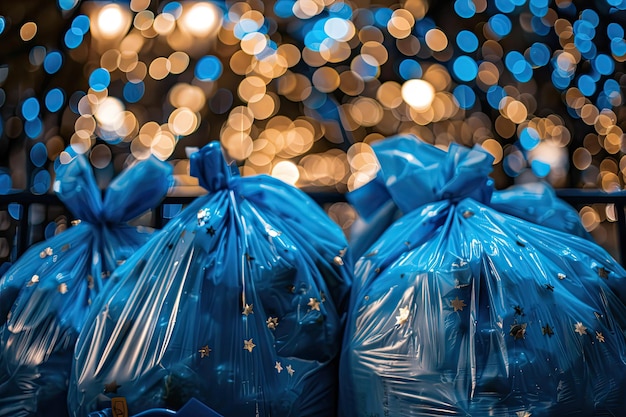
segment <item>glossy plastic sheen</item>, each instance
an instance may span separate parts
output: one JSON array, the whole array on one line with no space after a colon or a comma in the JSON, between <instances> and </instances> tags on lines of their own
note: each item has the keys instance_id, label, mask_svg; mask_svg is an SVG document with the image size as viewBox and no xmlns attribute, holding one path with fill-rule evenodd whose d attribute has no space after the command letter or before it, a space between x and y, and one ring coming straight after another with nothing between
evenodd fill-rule
<instances>
[{"instance_id":1,"label":"glossy plastic sheen","mask_svg":"<svg viewBox=\"0 0 626 417\"><path fill-rule=\"evenodd\" d=\"M66 206L81 222L57 235L33 246L0 277L0 416L66 416L67 385L70 373L74 345L91 303L101 291L110 273L150 237L150 230L128 226L125 222L156 205L166 195L171 179L170 165L151 159L135 164L121 173L109 186L103 202L88 161L79 155L66 164L59 165L56 173L55 190Z\"/></svg>"},{"instance_id":2,"label":"glossy plastic sheen","mask_svg":"<svg viewBox=\"0 0 626 417\"><path fill-rule=\"evenodd\" d=\"M621 415L626 407L626 328L625 285L626 271L601 248L585 239L540 226L499 212L471 198L450 198L426 203L412 210L391 225L356 264L355 279L359 284L353 297L341 359L340 413L341 417L398 416L493 416L497 417ZM453 146L445 157L463 163L462 157ZM402 196L410 200L421 191L416 189ZM473 188L474 177L469 179L461 189Z\"/></svg>"},{"instance_id":3,"label":"glossy plastic sheen","mask_svg":"<svg viewBox=\"0 0 626 417\"><path fill-rule=\"evenodd\" d=\"M68 405L77 417L105 406L112 396L125 397L131 414L154 408L177 409L193 396L224 416L330 416L335 414L337 403L337 363L352 270L346 251L347 243L340 228L304 193L276 179L267 176L239 177L225 164L218 143L211 143L191 157L191 171L209 191L208 195L200 197L167 224L161 233L118 269L112 278L116 286L95 305L78 340Z\"/></svg>"},{"instance_id":4,"label":"glossy plastic sheen","mask_svg":"<svg viewBox=\"0 0 626 417\"><path fill-rule=\"evenodd\" d=\"M360 215L351 228L350 239L353 256L361 256L392 223L403 215L399 205L409 210L425 202L436 201L447 198L443 190L453 188L445 182L464 184L466 188L448 195L454 199L469 197L476 199L503 213L511 214L531 222L592 240L591 236L583 227L577 212L573 207L558 198L550 185L540 182L516 185L500 191L493 191L492 181L487 176L490 168L486 161L491 159L488 155L476 171L479 177L467 177L467 164L455 169L455 160L444 152L410 135L395 137L374 143L373 148L381 166L379 173L371 182L348 194L347 198ZM385 183L393 188L403 183L408 183L407 187L400 189L393 198ZM456 151L459 145L452 145L453 153L462 154L470 150Z\"/></svg>"}]
</instances>

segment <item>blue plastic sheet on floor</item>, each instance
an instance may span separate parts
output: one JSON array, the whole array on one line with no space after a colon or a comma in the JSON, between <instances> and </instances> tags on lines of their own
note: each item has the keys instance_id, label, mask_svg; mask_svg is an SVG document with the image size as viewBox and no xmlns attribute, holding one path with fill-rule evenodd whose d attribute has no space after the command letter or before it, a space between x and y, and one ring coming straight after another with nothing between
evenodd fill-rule
<instances>
[{"instance_id":1,"label":"blue plastic sheet on floor","mask_svg":"<svg viewBox=\"0 0 626 417\"><path fill-rule=\"evenodd\" d=\"M340 416L481 416L510 417L621 415L626 408L626 271L600 247L585 239L538 225L499 212L485 204L490 200L487 177L493 158L480 148L467 149L455 144L417 170L410 138L396 138L387 147L397 151L395 164L382 164L383 185L405 215L393 223L356 263L354 280L359 283L353 297L341 359Z\"/></svg>"},{"instance_id":2,"label":"blue plastic sheet on floor","mask_svg":"<svg viewBox=\"0 0 626 417\"><path fill-rule=\"evenodd\" d=\"M151 237L150 230L128 226L127 222L156 205L164 198L171 183L171 166L155 159L145 160L129 167L113 180L102 199L89 163L85 157L79 155L64 163L56 163L55 191L66 206L81 222L51 238L32 246L0 278L0 416L66 416L67 385L70 373L74 345L91 303L101 291L110 273Z\"/></svg>"},{"instance_id":3,"label":"blue plastic sheet on floor","mask_svg":"<svg viewBox=\"0 0 626 417\"><path fill-rule=\"evenodd\" d=\"M159 236L149 242L113 274L114 288L93 307L77 343L69 402L75 416L81 416L100 408L114 396L125 397L131 414L154 408L178 409L187 399L194 397L224 416L326 416L335 414L337 402L337 365L352 271L344 235L316 203L300 190L268 176L242 177L225 162L218 144L213 142L191 156L191 172L210 193L198 198L167 224Z\"/></svg>"}]
</instances>

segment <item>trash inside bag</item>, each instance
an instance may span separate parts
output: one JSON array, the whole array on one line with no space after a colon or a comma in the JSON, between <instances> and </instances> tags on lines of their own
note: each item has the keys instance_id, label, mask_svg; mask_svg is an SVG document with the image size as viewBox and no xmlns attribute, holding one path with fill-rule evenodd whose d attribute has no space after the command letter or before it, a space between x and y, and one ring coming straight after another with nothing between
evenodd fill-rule
<instances>
[{"instance_id":1,"label":"trash inside bag","mask_svg":"<svg viewBox=\"0 0 626 417\"><path fill-rule=\"evenodd\" d=\"M340 416L349 416L562 416L621 415L626 407L626 291L626 271L601 248L585 239L537 225L499 212L486 205L488 190L477 191L488 184L481 178L464 175L474 164L479 172L487 172L493 159L480 148L468 149L452 144L447 152L428 166L437 178L422 178L415 170L408 181L400 175L413 156L405 154L407 161L382 173L393 198L406 214L386 230L355 266L355 280L360 283L351 305L341 359ZM432 192L427 200L418 194L426 181L437 182L444 189L455 188L456 192L444 195ZM401 152L406 143L389 143Z\"/></svg>"},{"instance_id":2,"label":"trash inside bag","mask_svg":"<svg viewBox=\"0 0 626 417\"><path fill-rule=\"evenodd\" d=\"M352 271L344 235L316 203L299 190L269 176L240 177L225 162L218 144L213 142L191 156L191 172L210 193L198 198L167 224L158 237L147 244L112 275L116 287L94 306L77 343L68 405L76 416L106 407L112 397L124 397L131 414L154 408L177 409L193 396L223 416L328 416L336 414L337 364Z\"/></svg>"},{"instance_id":3,"label":"trash inside bag","mask_svg":"<svg viewBox=\"0 0 626 417\"><path fill-rule=\"evenodd\" d=\"M538 182L515 185L503 190L493 190L493 183L489 179L482 189L485 194L485 203L500 212L513 215L531 222L592 240L591 235L584 229L577 211L570 205L557 197L553 188L545 182ZM353 256L357 258L363 254L393 222L401 217L403 213L387 190L381 171L377 176L367 184L347 194L347 200L358 210L359 216L350 229L350 241ZM429 183L429 179L436 180L438 174L432 171L432 163L436 171L437 162L446 152L420 140L411 134L391 138L373 143L372 148L383 170L392 171L394 166L402 166L402 172L395 173L404 177L410 177L415 171L426 178L426 182L415 189L414 193L423 193L424 186L430 189L439 187L436 182ZM404 141L402 152L398 152L394 147L398 140ZM410 162L404 157L411 155ZM492 197L487 198L490 192Z\"/></svg>"},{"instance_id":4,"label":"trash inside bag","mask_svg":"<svg viewBox=\"0 0 626 417\"><path fill-rule=\"evenodd\" d=\"M110 273L151 236L150 229L130 227L126 222L158 204L167 192L170 182L171 166L154 159L145 160L127 168L109 185L103 201L88 161L80 154L66 163L57 163L54 190L70 211L79 219L80 223L51 238L32 246L0 277L0 416L66 416L67 388L72 362L74 344L91 303L101 291Z\"/></svg>"}]
</instances>

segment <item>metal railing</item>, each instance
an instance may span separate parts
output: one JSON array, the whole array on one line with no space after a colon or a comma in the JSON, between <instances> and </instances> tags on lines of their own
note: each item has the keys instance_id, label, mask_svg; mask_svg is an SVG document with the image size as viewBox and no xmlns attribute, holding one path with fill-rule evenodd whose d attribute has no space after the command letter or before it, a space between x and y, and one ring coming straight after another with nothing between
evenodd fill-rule
<instances>
[{"instance_id":1,"label":"metal railing","mask_svg":"<svg viewBox=\"0 0 626 417\"><path fill-rule=\"evenodd\" d=\"M65 207L57 196L52 194L36 195L24 192L10 194L0 195L0 211L7 210L9 205L17 205L20 215L10 230L0 231L0 238L4 233L13 247L11 260L15 260L27 250L29 246L35 242L30 240L29 227L29 218L30 208L34 205ZM617 229L617 239L616 239L618 259L622 263L626 262L626 192L607 193L599 190L565 189L556 189L557 196L575 207L597 204L613 204L615 208ZM164 214L164 206L170 204L187 204L194 200L196 196L167 196L160 205L155 208L151 226L161 228L167 220ZM310 192L309 194L320 206L329 203L346 201L344 194L336 193Z\"/></svg>"}]
</instances>

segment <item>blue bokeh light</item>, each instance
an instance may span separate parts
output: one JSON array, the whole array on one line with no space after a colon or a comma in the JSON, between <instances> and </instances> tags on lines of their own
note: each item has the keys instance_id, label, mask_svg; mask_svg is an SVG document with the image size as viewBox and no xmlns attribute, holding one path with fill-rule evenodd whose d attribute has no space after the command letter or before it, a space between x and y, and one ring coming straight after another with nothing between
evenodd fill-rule
<instances>
[{"instance_id":1,"label":"blue bokeh light","mask_svg":"<svg viewBox=\"0 0 626 417\"><path fill-rule=\"evenodd\" d=\"M548 34L550 32L551 28L547 25L544 23L542 18L537 16L533 16L531 20L531 26L535 34L539 36L544 36Z\"/></svg>"},{"instance_id":2,"label":"blue bokeh light","mask_svg":"<svg viewBox=\"0 0 626 417\"><path fill-rule=\"evenodd\" d=\"M501 100L507 95L504 89L498 85L494 85L489 88L487 92L487 100L490 106L494 109L499 109L499 105Z\"/></svg>"},{"instance_id":3,"label":"blue bokeh light","mask_svg":"<svg viewBox=\"0 0 626 417\"><path fill-rule=\"evenodd\" d=\"M124 85L123 91L123 95L125 100L130 103L135 103L139 101L143 96L145 92L145 85L143 81L140 81L136 83L129 82Z\"/></svg>"},{"instance_id":4,"label":"blue bokeh light","mask_svg":"<svg viewBox=\"0 0 626 417\"><path fill-rule=\"evenodd\" d=\"M339 17L345 19L351 19L353 11L349 4L342 2L335 2L328 7L328 11L332 17Z\"/></svg>"},{"instance_id":5,"label":"blue bokeh light","mask_svg":"<svg viewBox=\"0 0 626 417\"><path fill-rule=\"evenodd\" d=\"M611 40L616 38L621 40L624 36L624 28L619 24L613 22L608 24L607 29L607 35Z\"/></svg>"},{"instance_id":6,"label":"blue bokeh light","mask_svg":"<svg viewBox=\"0 0 626 417\"><path fill-rule=\"evenodd\" d=\"M34 166L38 167L42 167L45 163L48 157L47 148L42 142L38 142L31 148L30 153L30 159Z\"/></svg>"},{"instance_id":7,"label":"blue bokeh light","mask_svg":"<svg viewBox=\"0 0 626 417\"><path fill-rule=\"evenodd\" d=\"M374 13L374 16L375 24L380 27L386 27L388 23L392 16L393 12L391 9L384 7L380 7L382 8L378 8Z\"/></svg>"},{"instance_id":8,"label":"blue bokeh light","mask_svg":"<svg viewBox=\"0 0 626 417\"><path fill-rule=\"evenodd\" d=\"M36 119L39 114L40 110L40 105L38 100L34 97L28 97L22 104L22 114L25 120L30 121Z\"/></svg>"},{"instance_id":9,"label":"blue bokeh light","mask_svg":"<svg viewBox=\"0 0 626 417\"><path fill-rule=\"evenodd\" d=\"M182 6L179 2L175 1L166 4L165 5L162 10L162 13L166 13L171 15L176 19L177 19L181 16L182 12Z\"/></svg>"},{"instance_id":10,"label":"blue bokeh light","mask_svg":"<svg viewBox=\"0 0 626 417\"><path fill-rule=\"evenodd\" d=\"M12 185L12 180L11 176L7 173L2 171L0 171L0 194L7 194L11 191Z\"/></svg>"},{"instance_id":11,"label":"blue bokeh light","mask_svg":"<svg viewBox=\"0 0 626 417\"><path fill-rule=\"evenodd\" d=\"M473 32L466 30L462 30L457 34L456 41L457 44L462 51L469 53L476 51L479 45L479 41L477 37Z\"/></svg>"},{"instance_id":12,"label":"blue bokeh light","mask_svg":"<svg viewBox=\"0 0 626 417\"><path fill-rule=\"evenodd\" d=\"M201 58L197 63L194 72L196 78L201 81L214 81L218 79L222 74L223 68L221 61L216 56L208 55Z\"/></svg>"},{"instance_id":13,"label":"blue bokeh light","mask_svg":"<svg viewBox=\"0 0 626 417\"><path fill-rule=\"evenodd\" d=\"M40 136L42 132L43 128L43 124L41 119L38 117L33 120L26 121L24 126L24 130L28 138L34 139Z\"/></svg>"},{"instance_id":14,"label":"blue bokeh light","mask_svg":"<svg viewBox=\"0 0 626 417\"><path fill-rule=\"evenodd\" d=\"M615 55L619 57L626 55L626 40L625 40L621 38L613 38L611 41L611 52Z\"/></svg>"},{"instance_id":15,"label":"blue bokeh light","mask_svg":"<svg viewBox=\"0 0 626 417\"><path fill-rule=\"evenodd\" d=\"M89 18L85 15L77 15L72 22L71 27L76 29L83 35L84 35L89 31L90 27L90 22Z\"/></svg>"},{"instance_id":16,"label":"blue bokeh light","mask_svg":"<svg viewBox=\"0 0 626 417\"><path fill-rule=\"evenodd\" d=\"M607 75L612 74L615 68L615 64L613 58L605 54L599 54L592 63L595 70L599 73L603 75Z\"/></svg>"},{"instance_id":17,"label":"blue bokeh light","mask_svg":"<svg viewBox=\"0 0 626 417\"><path fill-rule=\"evenodd\" d=\"M77 5L79 0L58 0L59 7L63 10L66 11L72 10Z\"/></svg>"},{"instance_id":18,"label":"blue bokeh light","mask_svg":"<svg viewBox=\"0 0 626 417\"><path fill-rule=\"evenodd\" d=\"M22 213L23 209L21 208L24 207L20 204L14 203L10 203L8 206L8 210L9 214L12 218L16 220L20 220Z\"/></svg>"},{"instance_id":19,"label":"blue bokeh light","mask_svg":"<svg viewBox=\"0 0 626 417\"><path fill-rule=\"evenodd\" d=\"M585 74L580 76L578 80L578 87L582 94L588 97L594 95L596 88L596 84L593 78L589 75Z\"/></svg>"},{"instance_id":20,"label":"blue bokeh light","mask_svg":"<svg viewBox=\"0 0 626 417\"><path fill-rule=\"evenodd\" d=\"M3 33L6 26L6 21L4 17L5 16L0 16L0 34L2 34Z\"/></svg>"},{"instance_id":21,"label":"blue bokeh light","mask_svg":"<svg viewBox=\"0 0 626 417\"><path fill-rule=\"evenodd\" d=\"M45 105L48 110L53 113L58 111L63 106L65 98L64 92L58 88L54 88L49 91L46 95L45 100Z\"/></svg>"},{"instance_id":22,"label":"blue bokeh light","mask_svg":"<svg viewBox=\"0 0 626 417\"><path fill-rule=\"evenodd\" d=\"M508 13L512 12L515 8L515 4L510 0L495 0L495 5L499 11L503 12L504 13Z\"/></svg>"},{"instance_id":23,"label":"blue bokeh light","mask_svg":"<svg viewBox=\"0 0 626 417\"><path fill-rule=\"evenodd\" d=\"M549 47L543 43L536 42L529 48L529 59L532 64L536 67L540 67L544 66L548 64L551 57L551 52Z\"/></svg>"},{"instance_id":24,"label":"blue bokeh light","mask_svg":"<svg viewBox=\"0 0 626 417\"><path fill-rule=\"evenodd\" d=\"M476 7L472 0L456 0L454 4L454 9L457 15L462 18L468 19L474 16L476 12Z\"/></svg>"},{"instance_id":25,"label":"blue bokeh light","mask_svg":"<svg viewBox=\"0 0 626 417\"><path fill-rule=\"evenodd\" d=\"M581 12L580 17L581 19L590 23L593 27L597 27L600 21L598 14L593 10L589 9L586 9Z\"/></svg>"},{"instance_id":26,"label":"blue bokeh light","mask_svg":"<svg viewBox=\"0 0 626 417\"><path fill-rule=\"evenodd\" d=\"M65 34L64 38L64 42L66 46L70 49L74 49L78 47L82 43L83 39L83 34L80 29L76 28L70 28Z\"/></svg>"},{"instance_id":27,"label":"blue bokeh light","mask_svg":"<svg viewBox=\"0 0 626 417\"><path fill-rule=\"evenodd\" d=\"M46 170L41 169L35 174L33 178L33 182L31 186L31 192L36 195L46 194L50 188L51 182L51 178L50 173Z\"/></svg>"},{"instance_id":28,"label":"blue bokeh light","mask_svg":"<svg viewBox=\"0 0 626 417\"><path fill-rule=\"evenodd\" d=\"M45 71L49 74L53 74L57 72L61 67L63 62L63 58L62 54L58 51L50 51L44 59L43 66Z\"/></svg>"},{"instance_id":29,"label":"blue bokeh light","mask_svg":"<svg viewBox=\"0 0 626 417\"><path fill-rule=\"evenodd\" d=\"M293 10L294 0L278 0L274 5L274 12L278 18L289 18L293 16Z\"/></svg>"},{"instance_id":30,"label":"blue bokeh light","mask_svg":"<svg viewBox=\"0 0 626 417\"><path fill-rule=\"evenodd\" d=\"M91 74L89 78L89 84L90 88L97 92L101 92L108 88L111 80L110 74L106 69L102 68L96 68Z\"/></svg>"},{"instance_id":31,"label":"blue bokeh light","mask_svg":"<svg viewBox=\"0 0 626 417\"><path fill-rule=\"evenodd\" d=\"M537 177L542 178L543 178L549 175L551 168L549 164L545 162L536 159L531 162L531 168L533 172Z\"/></svg>"},{"instance_id":32,"label":"blue bokeh light","mask_svg":"<svg viewBox=\"0 0 626 417\"><path fill-rule=\"evenodd\" d=\"M470 87L464 84L460 84L453 89L453 94L460 108L466 110L472 108L476 102L476 96L474 90Z\"/></svg>"},{"instance_id":33,"label":"blue bokeh light","mask_svg":"<svg viewBox=\"0 0 626 417\"><path fill-rule=\"evenodd\" d=\"M406 80L417 78L421 78L423 74L422 68L418 62L412 59L406 59L400 62L398 70L401 77Z\"/></svg>"},{"instance_id":34,"label":"blue bokeh light","mask_svg":"<svg viewBox=\"0 0 626 417\"><path fill-rule=\"evenodd\" d=\"M454 60L453 66L453 70L454 74L459 80L468 82L475 79L478 73L478 66L475 61L471 57L467 56L460 56Z\"/></svg>"},{"instance_id":35,"label":"blue bokeh light","mask_svg":"<svg viewBox=\"0 0 626 417\"><path fill-rule=\"evenodd\" d=\"M524 150L529 151L535 148L540 142L540 138L539 134L535 129L531 128L526 128L521 131L520 137L520 144Z\"/></svg>"},{"instance_id":36,"label":"blue bokeh light","mask_svg":"<svg viewBox=\"0 0 626 417\"><path fill-rule=\"evenodd\" d=\"M506 15L502 14L497 14L490 17L488 21L488 25L492 32L496 35L500 37L505 37L511 32L512 28L512 24L510 20Z\"/></svg>"}]
</instances>

